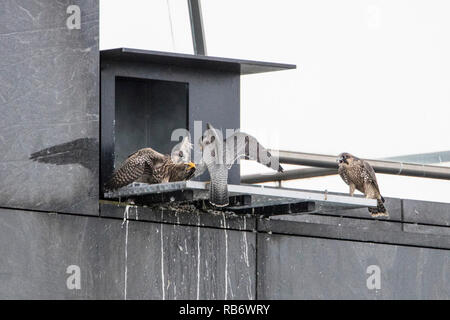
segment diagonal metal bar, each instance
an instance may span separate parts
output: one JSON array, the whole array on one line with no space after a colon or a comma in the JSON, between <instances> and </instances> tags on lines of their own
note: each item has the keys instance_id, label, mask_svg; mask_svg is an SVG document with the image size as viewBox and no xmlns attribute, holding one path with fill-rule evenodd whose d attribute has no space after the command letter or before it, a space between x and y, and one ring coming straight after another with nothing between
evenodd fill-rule
<instances>
[{"instance_id":1,"label":"diagonal metal bar","mask_svg":"<svg viewBox=\"0 0 450 320\"><path fill-rule=\"evenodd\" d=\"M190 17L191 29L194 51L195 55L207 55L206 45L204 33L204 28L200 0L188 0L188 4Z\"/></svg>"},{"instance_id":2,"label":"diagonal metal bar","mask_svg":"<svg viewBox=\"0 0 450 320\"><path fill-rule=\"evenodd\" d=\"M279 172L272 174L252 174L241 176L241 183L245 183L247 184L268 182L275 181L291 180L317 177L333 175L337 174L337 169L315 168L303 168L301 169L297 169L287 170L281 173Z\"/></svg>"}]
</instances>

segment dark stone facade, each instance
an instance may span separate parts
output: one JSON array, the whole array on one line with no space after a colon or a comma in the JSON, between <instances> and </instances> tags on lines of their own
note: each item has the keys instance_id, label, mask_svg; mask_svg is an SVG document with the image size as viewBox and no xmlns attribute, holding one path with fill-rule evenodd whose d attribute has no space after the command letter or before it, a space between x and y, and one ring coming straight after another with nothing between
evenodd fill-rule
<instances>
[{"instance_id":1,"label":"dark stone facade","mask_svg":"<svg viewBox=\"0 0 450 320\"><path fill-rule=\"evenodd\" d=\"M0 206L5 207L88 214L98 214L98 163L99 101L98 0L49 1L45 0L29 1L9 0L0 2L0 55L2 59L0 66ZM69 30L65 21L72 15L67 13L68 5L79 5L81 13L81 28Z\"/></svg>"},{"instance_id":2,"label":"dark stone facade","mask_svg":"<svg viewBox=\"0 0 450 320\"><path fill-rule=\"evenodd\" d=\"M227 212L176 210L166 207L143 208L108 202L100 204L100 217L0 209L0 276L0 298L88 299L329 299L450 299L450 234L447 226L434 226L434 230L406 230L406 226L426 227L426 225L375 220L362 217L348 218L323 214L278 217L264 219L253 216L238 216ZM380 267L381 289L367 288L368 269L372 264ZM70 275L66 269L72 265L80 267L81 288L69 290L66 283Z\"/></svg>"}]
</instances>

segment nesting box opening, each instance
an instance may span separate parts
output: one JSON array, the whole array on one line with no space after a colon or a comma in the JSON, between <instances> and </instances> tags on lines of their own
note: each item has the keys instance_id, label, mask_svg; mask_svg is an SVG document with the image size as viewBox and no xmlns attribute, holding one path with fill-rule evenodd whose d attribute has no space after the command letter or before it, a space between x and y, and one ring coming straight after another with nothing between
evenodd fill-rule
<instances>
[{"instance_id":1,"label":"nesting box opening","mask_svg":"<svg viewBox=\"0 0 450 320\"><path fill-rule=\"evenodd\" d=\"M116 168L131 154L141 148L150 147L164 154L170 154L172 149L178 142L171 139L173 131L180 128L188 129L188 105L189 87L188 83L125 77L115 77L115 95L114 148L114 167Z\"/></svg>"}]
</instances>

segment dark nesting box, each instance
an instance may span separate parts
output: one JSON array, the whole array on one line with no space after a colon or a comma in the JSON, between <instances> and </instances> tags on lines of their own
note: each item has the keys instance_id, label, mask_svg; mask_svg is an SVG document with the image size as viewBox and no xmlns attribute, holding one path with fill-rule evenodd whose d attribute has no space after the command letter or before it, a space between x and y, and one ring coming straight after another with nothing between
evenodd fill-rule
<instances>
[{"instance_id":1,"label":"dark nesting box","mask_svg":"<svg viewBox=\"0 0 450 320\"><path fill-rule=\"evenodd\" d=\"M206 128L206 122L211 123L225 134L225 129L237 129L240 125L240 75L296 68L290 65L170 53L121 48L101 52L101 187L111 175L114 169L130 154L140 148L151 147L167 155L178 141L171 141L171 135L174 129L181 128L188 129L194 139L194 121L202 121L202 133ZM236 164L230 171L229 183L240 184L239 168Z\"/></svg>"}]
</instances>

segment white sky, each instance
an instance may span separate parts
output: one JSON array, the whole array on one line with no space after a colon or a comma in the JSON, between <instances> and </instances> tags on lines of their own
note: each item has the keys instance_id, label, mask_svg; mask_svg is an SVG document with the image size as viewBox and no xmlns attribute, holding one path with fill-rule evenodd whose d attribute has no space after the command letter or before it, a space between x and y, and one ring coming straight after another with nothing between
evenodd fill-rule
<instances>
[{"instance_id":1,"label":"white sky","mask_svg":"<svg viewBox=\"0 0 450 320\"><path fill-rule=\"evenodd\" d=\"M262 144L270 148L326 154L337 154L346 150L360 157L377 158L418 153L450 150L450 18L450 1L422 0L370 0L277 0L202 0L208 55L297 64L296 70L246 76L241 79L241 129L258 137ZM155 50L193 53L191 40L187 0L100 0L100 49L127 47ZM377 178L384 196L450 202L450 181L381 175ZM336 176L283 182L285 186L321 190L348 192L348 187ZM242 174L267 171L262 165L243 161Z\"/></svg>"}]
</instances>

